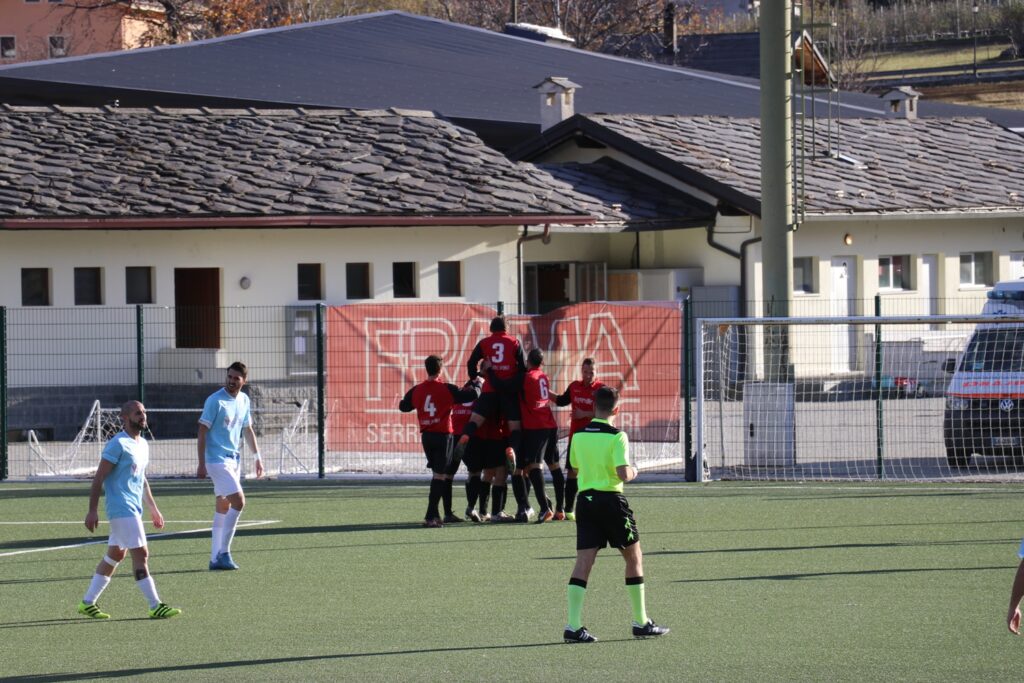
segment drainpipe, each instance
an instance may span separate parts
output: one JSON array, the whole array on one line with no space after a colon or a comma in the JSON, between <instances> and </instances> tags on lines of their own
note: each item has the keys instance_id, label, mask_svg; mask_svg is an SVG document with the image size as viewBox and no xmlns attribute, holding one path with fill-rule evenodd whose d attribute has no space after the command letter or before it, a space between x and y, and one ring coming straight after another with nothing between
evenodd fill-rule
<instances>
[{"instance_id":1,"label":"drainpipe","mask_svg":"<svg viewBox=\"0 0 1024 683\"><path fill-rule=\"evenodd\" d=\"M544 224L544 233L529 235L529 226L523 225L523 234L517 239L516 246L517 270L518 313L523 314L523 275L522 244L527 241L541 239L543 244L547 245L551 242L550 228L550 224Z\"/></svg>"},{"instance_id":2,"label":"drainpipe","mask_svg":"<svg viewBox=\"0 0 1024 683\"><path fill-rule=\"evenodd\" d=\"M748 284L747 269L748 247L761 241L763 237L753 237L743 241L738 251L716 241L715 243L713 225L707 226L707 243L711 247L737 259L740 261L741 277L739 296L741 304L741 309L740 313L741 317L747 317L747 298Z\"/></svg>"}]
</instances>

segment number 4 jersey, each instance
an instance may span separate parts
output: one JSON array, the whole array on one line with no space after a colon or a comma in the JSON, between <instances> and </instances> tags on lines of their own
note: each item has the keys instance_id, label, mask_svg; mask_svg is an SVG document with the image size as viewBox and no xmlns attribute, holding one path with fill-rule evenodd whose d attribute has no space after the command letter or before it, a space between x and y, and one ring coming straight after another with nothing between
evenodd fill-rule
<instances>
[{"instance_id":1,"label":"number 4 jersey","mask_svg":"<svg viewBox=\"0 0 1024 683\"><path fill-rule=\"evenodd\" d=\"M479 390L475 385L465 389L460 389L454 385L443 382L438 378L426 380L410 389L399 403L399 409L403 412L416 411L421 432L452 433L452 423L451 416L453 405L460 403L471 402L479 396Z\"/></svg>"}]
</instances>

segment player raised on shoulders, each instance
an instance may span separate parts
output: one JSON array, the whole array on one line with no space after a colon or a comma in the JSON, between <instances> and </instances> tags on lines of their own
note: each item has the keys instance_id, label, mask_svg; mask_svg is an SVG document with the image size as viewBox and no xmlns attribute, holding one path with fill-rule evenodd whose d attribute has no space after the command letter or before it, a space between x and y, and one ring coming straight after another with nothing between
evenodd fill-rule
<instances>
[{"instance_id":1,"label":"player raised on shoulders","mask_svg":"<svg viewBox=\"0 0 1024 683\"><path fill-rule=\"evenodd\" d=\"M428 466L432 471L427 510L423 525L432 528L440 528L444 524L464 521L452 512L452 479L460 464L458 459L453 457L452 442L452 411L454 405L476 400L479 396L481 380L477 380L463 389L442 381L440 377L443 366L443 360L438 355L430 355L424 360L428 379L412 387L399 402L399 409L403 412L416 412L421 432L421 440ZM438 511L438 505L443 499L445 514L443 521Z\"/></svg>"},{"instance_id":2,"label":"player raised on shoulders","mask_svg":"<svg viewBox=\"0 0 1024 683\"><path fill-rule=\"evenodd\" d=\"M523 350L519 340L507 334L507 324L504 316L495 316L490 323L490 335L477 343L466 365L470 379L478 377L486 370L481 366L486 362L497 379L503 382L510 382L527 371ZM521 432L518 386L510 383L506 389L500 390L488 383L474 406L471 418L464 428L456 446L456 457L460 458L474 433L486 419L497 420L499 415L506 420L509 431L509 460L514 459L514 453L520 448Z\"/></svg>"}]
</instances>

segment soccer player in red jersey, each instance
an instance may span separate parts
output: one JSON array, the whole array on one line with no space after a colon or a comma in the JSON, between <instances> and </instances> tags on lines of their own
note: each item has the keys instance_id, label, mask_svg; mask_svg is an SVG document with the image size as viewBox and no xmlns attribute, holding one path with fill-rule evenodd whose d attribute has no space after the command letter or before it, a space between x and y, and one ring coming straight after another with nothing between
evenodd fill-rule
<instances>
[{"instance_id":1,"label":"soccer player in red jersey","mask_svg":"<svg viewBox=\"0 0 1024 683\"><path fill-rule=\"evenodd\" d=\"M455 404L473 401L480 396L480 380L474 380L469 388L461 389L440 379L443 362L439 356L429 355L424 362L429 379L418 384L408 391L399 403L399 410L406 412L416 411L421 431L421 439L427 461L427 465L433 472L428 499L428 505L424 526L435 528L443 526L438 510L438 503L443 499L445 511L444 522L450 523L463 521L452 513L452 478L459 465L459 460L452 457L452 409Z\"/></svg>"},{"instance_id":2,"label":"soccer player in red jersey","mask_svg":"<svg viewBox=\"0 0 1024 683\"><path fill-rule=\"evenodd\" d=\"M546 496L543 472L543 460L549 449L549 444L557 440L557 425L551 410L550 381L542 369L544 354L538 347L529 352L527 360L528 369L523 379L521 398L521 414L523 430L522 442L524 455L521 459L517 454L517 470L524 473L529 479L539 506L538 523L550 521L555 515ZM524 485L524 499L526 498Z\"/></svg>"},{"instance_id":3,"label":"soccer player in red jersey","mask_svg":"<svg viewBox=\"0 0 1024 683\"><path fill-rule=\"evenodd\" d=\"M457 443L454 455L460 459L473 434L486 419L496 419L499 414L507 421L509 430L509 447L513 452L508 455L514 459L514 453L520 447L521 425L519 412L518 387L511 382L527 371L522 348L517 339L508 335L504 316L496 316L490 323L491 334L477 343L467 363L470 380L480 376L485 370L482 364L488 365L495 378L506 388L500 390L488 383L474 406L472 415Z\"/></svg>"},{"instance_id":4,"label":"soccer player in red jersey","mask_svg":"<svg viewBox=\"0 0 1024 683\"><path fill-rule=\"evenodd\" d=\"M467 501L466 518L478 523L489 517L486 511L486 502L489 497L490 484L483 482L481 476L483 468L483 450L478 438L473 438L465 450L462 460L466 467L468 474L465 486ZM452 413L452 424L453 434L460 434L469 420L472 413L473 401L453 405ZM478 499L482 505L479 513L476 509ZM473 385L470 381L462 389L468 389ZM478 436L481 430L477 431Z\"/></svg>"},{"instance_id":5,"label":"soccer player in red jersey","mask_svg":"<svg viewBox=\"0 0 1024 683\"><path fill-rule=\"evenodd\" d=\"M555 398L556 405L562 407L571 406L571 416L566 458L567 478L565 482L564 505L564 518L571 520L575 519L574 509L577 492L577 473L572 468L568 457L571 450L572 436L586 427L594 416L594 392L605 384L595 380L595 360L588 357L581 362L581 379L571 383L564 393ZM556 513L556 519L560 518Z\"/></svg>"},{"instance_id":6,"label":"soccer player in red jersey","mask_svg":"<svg viewBox=\"0 0 1024 683\"><path fill-rule=\"evenodd\" d=\"M530 349L527 360L528 372L511 381L519 386L521 422L523 427L521 443L522 447L516 454L515 468L512 479L513 492L518 505L516 521L523 522L528 521L528 496L526 482L527 476L539 504L538 524L549 521L555 516L545 493L542 463L548 449L548 444L557 438L557 425L550 407L551 397L548 378L542 369L543 353L539 348ZM509 384L495 377L492 370L488 369L488 378L499 390L507 390L511 388Z\"/></svg>"},{"instance_id":7,"label":"soccer player in red jersey","mask_svg":"<svg viewBox=\"0 0 1024 683\"><path fill-rule=\"evenodd\" d=\"M480 454L482 469L482 480L479 504L482 518L486 516L484 512L487 508L487 496L491 497L491 510L489 521L496 523L513 521L514 517L507 515L504 511L507 488L508 471L505 450L507 446L507 424L502 420L497 421L487 420L475 433L470 443L469 450L475 450Z\"/></svg>"}]
</instances>

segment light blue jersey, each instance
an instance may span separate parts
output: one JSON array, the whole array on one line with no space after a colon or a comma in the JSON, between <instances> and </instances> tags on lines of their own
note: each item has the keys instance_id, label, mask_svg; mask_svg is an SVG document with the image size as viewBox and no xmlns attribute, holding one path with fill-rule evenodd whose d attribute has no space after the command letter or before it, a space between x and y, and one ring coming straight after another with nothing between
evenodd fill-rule
<instances>
[{"instance_id":1,"label":"light blue jersey","mask_svg":"<svg viewBox=\"0 0 1024 683\"><path fill-rule=\"evenodd\" d=\"M136 516L141 517L143 512L143 495L145 484L145 470L149 461L149 444L141 435L137 441L122 430L105 445L101 458L114 464L112 472L105 478L103 485L107 518L111 519Z\"/></svg>"},{"instance_id":2,"label":"light blue jersey","mask_svg":"<svg viewBox=\"0 0 1024 683\"><path fill-rule=\"evenodd\" d=\"M205 463L222 463L226 460L238 458L241 446L241 434L243 429L251 424L250 400L247 394L240 392L233 398L226 389L222 388L206 399L202 414L198 422L208 428L205 446Z\"/></svg>"}]
</instances>

